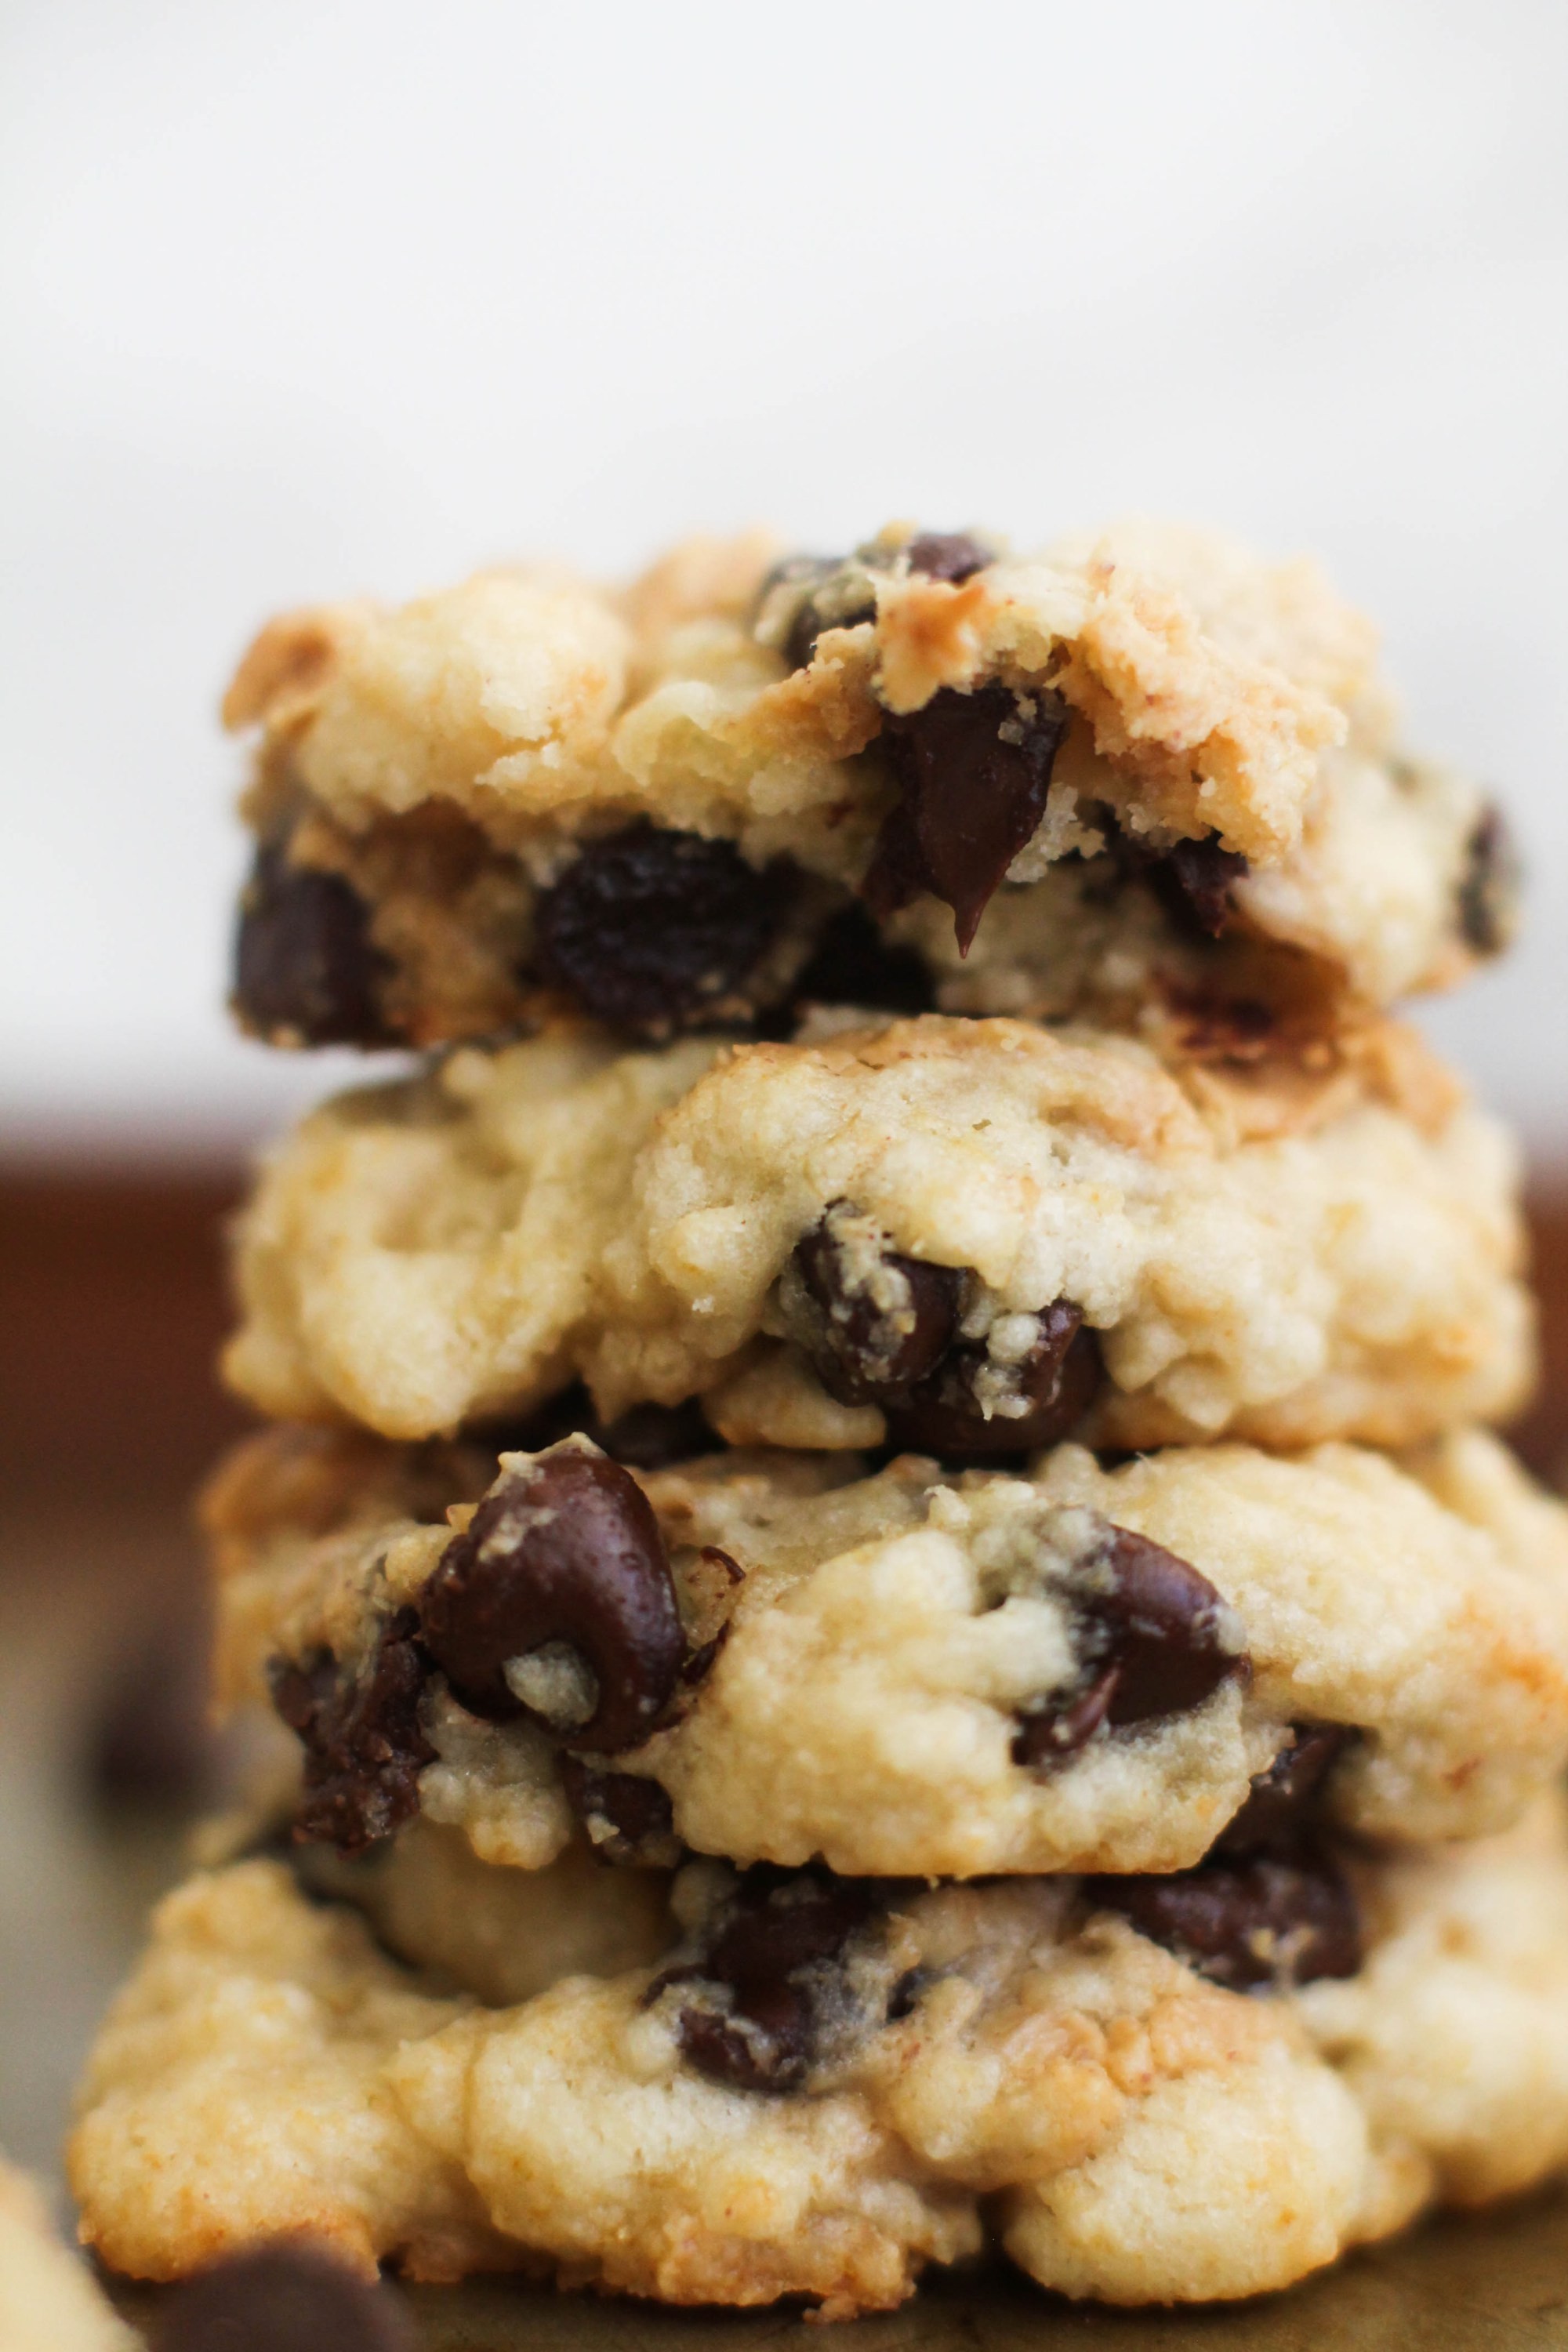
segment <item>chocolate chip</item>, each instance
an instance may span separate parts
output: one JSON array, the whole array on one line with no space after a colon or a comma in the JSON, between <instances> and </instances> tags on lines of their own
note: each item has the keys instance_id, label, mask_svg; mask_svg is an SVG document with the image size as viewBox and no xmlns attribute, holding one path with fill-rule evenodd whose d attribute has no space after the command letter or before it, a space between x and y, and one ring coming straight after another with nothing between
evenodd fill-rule
<instances>
[{"instance_id":1,"label":"chocolate chip","mask_svg":"<svg viewBox=\"0 0 1568 2352\"><path fill-rule=\"evenodd\" d=\"M319 1649L300 1664L276 1658L268 1669L274 1708L305 1747L304 1795L293 1829L297 1838L331 1843L348 1856L385 1837L418 1811L418 1774L435 1755L420 1727L419 1711L429 1664L418 1640L418 1619L414 1610L404 1607L384 1624L365 1668L357 1675L344 1671L330 1649Z\"/></svg>"},{"instance_id":2,"label":"chocolate chip","mask_svg":"<svg viewBox=\"0 0 1568 2352\"><path fill-rule=\"evenodd\" d=\"M995 561L991 551L967 533L921 533L910 541L903 551L910 570L935 580L959 584Z\"/></svg>"},{"instance_id":3,"label":"chocolate chip","mask_svg":"<svg viewBox=\"0 0 1568 2352\"><path fill-rule=\"evenodd\" d=\"M1246 856L1223 849L1215 835L1201 839L1178 841L1171 850L1150 863L1147 869L1156 889L1168 908L1183 924L1193 924L1211 939L1224 934L1232 915L1234 887L1250 870Z\"/></svg>"},{"instance_id":4,"label":"chocolate chip","mask_svg":"<svg viewBox=\"0 0 1568 2352\"><path fill-rule=\"evenodd\" d=\"M1216 1841L1215 1851L1228 1853L1293 1850L1315 1823L1326 1775L1355 1735L1344 1726L1324 1725L1295 1727L1290 1744L1281 1750L1268 1768L1252 1779L1249 1795Z\"/></svg>"},{"instance_id":5,"label":"chocolate chip","mask_svg":"<svg viewBox=\"0 0 1568 2352\"><path fill-rule=\"evenodd\" d=\"M1466 941L1481 956L1496 955L1510 944L1517 925L1521 868L1517 845L1500 808L1489 804L1472 832L1467 847L1466 865L1458 893L1459 925Z\"/></svg>"},{"instance_id":6,"label":"chocolate chip","mask_svg":"<svg viewBox=\"0 0 1568 2352\"><path fill-rule=\"evenodd\" d=\"M289 863L284 843L261 845L241 898L235 953L234 1004L244 1024L271 1042L381 1045L394 1041L381 1006L381 991L392 965L370 941L368 908L342 876Z\"/></svg>"},{"instance_id":7,"label":"chocolate chip","mask_svg":"<svg viewBox=\"0 0 1568 2352\"><path fill-rule=\"evenodd\" d=\"M816 949L795 982L785 1015L775 1024L774 1034L786 1038L796 1025L801 1006L811 1003L847 1005L910 1016L930 1011L936 1001L931 975L916 949L886 943L863 905L856 902L839 910L824 928Z\"/></svg>"},{"instance_id":8,"label":"chocolate chip","mask_svg":"<svg viewBox=\"0 0 1568 2352\"><path fill-rule=\"evenodd\" d=\"M797 1244L790 1265L795 1281L788 1286L823 1383L838 1402L850 1404L879 1401L906 1389L931 1371L952 1346L962 1305L963 1280L961 1271L887 1251L874 1222L843 1200L830 1203L818 1223Z\"/></svg>"},{"instance_id":9,"label":"chocolate chip","mask_svg":"<svg viewBox=\"0 0 1568 2352\"><path fill-rule=\"evenodd\" d=\"M1119 1680L1119 1667L1113 1663L1098 1672L1089 1685L1069 1699L1024 1715L1011 1744L1012 1761L1025 1768L1044 1771L1081 1749L1108 1719Z\"/></svg>"},{"instance_id":10,"label":"chocolate chip","mask_svg":"<svg viewBox=\"0 0 1568 2352\"><path fill-rule=\"evenodd\" d=\"M153 2340L157 2352L413 2352L416 2336L405 2309L390 2290L364 2280L324 2250L298 2239L254 2247L218 2263L176 2289L159 2316Z\"/></svg>"},{"instance_id":11,"label":"chocolate chip","mask_svg":"<svg viewBox=\"0 0 1568 2352\"><path fill-rule=\"evenodd\" d=\"M666 1972L650 1986L644 2000L649 2003L671 1985L692 1984L708 1997L679 2011L676 2030L684 2053L699 2071L734 2088L775 2094L798 2088L813 2063L834 1969L849 1939L872 1913L877 1898L867 1885L815 1872L788 1873L761 1864L746 1872L696 1960Z\"/></svg>"},{"instance_id":12,"label":"chocolate chip","mask_svg":"<svg viewBox=\"0 0 1568 2352\"><path fill-rule=\"evenodd\" d=\"M1037 1337L1026 1354L1005 1370L995 1365L981 1345L956 1346L932 1373L886 1411L889 1441L901 1448L932 1453L947 1462L986 1461L1036 1450L1060 1441L1082 1419L1100 1385L1101 1363L1098 1340L1084 1325L1081 1309L1073 1302L1058 1298L1037 1316ZM998 1389L1026 1409L1014 1414L1002 1410L989 1392Z\"/></svg>"},{"instance_id":13,"label":"chocolate chip","mask_svg":"<svg viewBox=\"0 0 1568 2352\"><path fill-rule=\"evenodd\" d=\"M679 1860L681 1847L675 1834L671 1801L666 1790L656 1780L636 1775L597 1770L564 1750L557 1759L562 1786L574 1815L586 1826L597 1853L617 1864L669 1867Z\"/></svg>"},{"instance_id":14,"label":"chocolate chip","mask_svg":"<svg viewBox=\"0 0 1568 2352\"><path fill-rule=\"evenodd\" d=\"M676 1406L640 1403L606 1424L600 1417L584 1383L574 1382L525 1416L468 1423L465 1433L498 1454L508 1452L541 1452L569 1435L583 1434L616 1460L637 1469L655 1470L714 1452L720 1444L698 1399L689 1399Z\"/></svg>"},{"instance_id":15,"label":"chocolate chip","mask_svg":"<svg viewBox=\"0 0 1568 2352\"><path fill-rule=\"evenodd\" d=\"M1037 1769L1050 1767L1080 1748L1100 1726L1126 1727L1196 1708L1227 1678L1247 1671L1247 1658L1233 1646L1234 1622L1216 1589L1187 1562L1140 1534L1105 1522L1100 1538L1075 1564L1085 1683L1064 1700L1025 1716L1013 1743L1014 1761Z\"/></svg>"},{"instance_id":16,"label":"chocolate chip","mask_svg":"<svg viewBox=\"0 0 1568 2352\"><path fill-rule=\"evenodd\" d=\"M765 952L779 927L790 898L790 871L779 864L761 872L747 863L732 843L657 827L645 819L585 848L538 903L537 929L542 971L590 1015L619 1029L649 1035L666 1034L721 1014Z\"/></svg>"},{"instance_id":17,"label":"chocolate chip","mask_svg":"<svg viewBox=\"0 0 1568 2352\"><path fill-rule=\"evenodd\" d=\"M775 646L792 672L807 667L815 656L817 639L827 628L855 625L875 616L875 602L863 567L853 560L796 554L777 563L763 579L752 614L752 628L763 642Z\"/></svg>"},{"instance_id":18,"label":"chocolate chip","mask_svg":"<svg viewBox=\"0 0 1568 2352\"><path fill-rule=\"evenodd\" d=\"M479 1507L468 1530L455 1537L425 1586L419 1607L426 1643L462 1703L477 1713L502 1719L525 1710L505 1671L508 1664L559 1666L563 1689L582 1696L581 1706L557 1706L540 1697L532 1706L565 1746L610 1754L646 1739L676 1691L685 1645L665 1549L652 1507L628 1472L602 1455L566 1444L499 1477Z\"/></svg>"},{"instance_id":19,"label":"chocolate chip","mask_svg":"<svg viewBox=\"0 0 1568 2352\"><path fill-rule=\"evenodd\" d=\"M959 950L966 953L985 907L1044 815L1053 763L1068 722L1066 704L1049 689L1023 697L1000 685L966 693L944 687L913 714L887 716L881 740L901 797L882 825L860 892L873 915L882 920L927 890L952 908Z\"/></svg>"},{"instance_id":20,"label":"chocolate chip","mask_svg":"<svg viewBox=\"0 0 1568 2352\"><path fill-rule=\"evenodd\" d=\"M1272 1989L1356 1974L1363 1959L1360 1921L1353 1891L1328 1852L1301 1848L1289 1859L1267 1854L1206 1860L1194 1869L1163 1876L1095 1877L1083 1882L1090 1902L1121 1914L1141 1933L1188 1962L1201 1974L1231 1990Z\"/></svg>"}]
</instances>

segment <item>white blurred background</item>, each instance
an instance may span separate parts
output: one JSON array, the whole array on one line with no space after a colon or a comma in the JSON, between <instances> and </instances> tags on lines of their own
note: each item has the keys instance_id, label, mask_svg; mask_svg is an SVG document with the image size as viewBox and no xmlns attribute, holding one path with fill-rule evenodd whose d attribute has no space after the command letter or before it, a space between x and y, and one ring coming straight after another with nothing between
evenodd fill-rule
<instances>
[{"instance_id":1,"label":"white blurred background","mask_svg":"<svg viewBox=\"0 0 1568 2352\"><path fill-rule=\"evenodd\" d=\"M1113 0L749 5L521 5L511 0L9 0L0 29L0 477L4 481L0 1081L13 1153L228 1153L328 1075L231 1039L220 1011L230 902L244 857L228 812L238 761L216 730L215 700L251 627L273 606L347 591L407 593L500 554L545 551L619 572L679 531L769 520L811 547L846 544L892 514L995 525L1021 542L1139 507L1221 522L1279 553L1310 548L1381 618L1415 740L1483 771L1513 809L1533 865L1529 941L1509 968L1435 1013L1431 1024L1543 1153L1568 1144L1568 9L1545 0Z\"/></svg>"}]
</instances>

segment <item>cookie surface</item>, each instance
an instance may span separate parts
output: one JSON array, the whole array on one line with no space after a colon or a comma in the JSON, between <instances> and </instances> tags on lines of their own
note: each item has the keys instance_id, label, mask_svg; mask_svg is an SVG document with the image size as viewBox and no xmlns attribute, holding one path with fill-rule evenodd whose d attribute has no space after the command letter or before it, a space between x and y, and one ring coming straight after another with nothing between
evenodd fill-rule
<instances>
[{"instance_id":1,"label":"cookie surface","mask_svg":"<svg viewBox=\"0 0 1568 2352\"><path fill-rule=\"evenodd\" d=\"M539 1869L586 1830L619 1858L668 1860L683 1846L733 1859L915 1877L1068 1871L1169 1872L1197 1863L1264 1786L1295 1770L1314 1818L1378 1842L1466 1838L1504 1827L1568 1762L1568 1513L1479 1432L1448 1438L1402 1470L1382 1454L1335 1444L1288 1459L1236 1445L1164 1450L1105 1469L1080 1445L1059 1445L1022 1473L951 1473L908 1455L872 1477L820 1460L724 1454L635 1476L578 1440L533 1455L458 1448L408 1450L286 1431L250 1443L214 1486L207 1508L219 1580L218 1687L226 1704L276 1709L299 1731L307 1759L301 1833L359 1851L413 1817L461 1831L484 1861ZM601 1708L649 1684L649 1729L605 1735L561 1708L572 1671L595 1677ZM510 1581L558 1574L570 1572L549 1622L510 1616ZM668 1592L679 1636L668 1657L647 1646L644 1594ZM409 1658L412 1682L396 1717L381 1696L389 1647ZM601 1566L608 1547L629 1544L624 1582L609 1594ZM508 1532L546 1513L555 1552ZM652 1504L651 1539L631 1515Z\"/></svg>"},{"instance_id":2,"label":"cookie surface","mask_svg":"<svg viewBox=\"0 0 1568 2352\"><path fill-rule=\"evenodd\" d=\"M581 1374L605 1415L697 1396L726 1442L832 1450L900 1444L958 1458L1021 1453L1079 1427L1093 1442L1129 1447L1230 1435L1280 1446L1341 1436L1394 1445L1517 1403L1530 1371L1530 1324L1510 1148L1409 1034L1385 1024L1349 1037L1322 1063L1291 1058L1220 1076L1112 1036L931 1016L801 1044L723 1047L693 1039L656 1053L620 1054L579 1034L555 1034L490 1055L466 1049L422 1078L342 1097L303 1122L275 1153L238 1227L237 1274L245 1317L224 1360L232 1385L274 1417L354 1418L392 1437L420 1438L483 1417L527 1412Z\"/></svg>"},{"instance_id":3,"label":"cookie surface","mask_svg":"<svg viewBox=\"0 0 1568 2352\"><path fill-rule=\"evenodd\" d=\"M622 596L549 574L490 572L392 612L365 603L310 608L269 625L246 656L225 705L230 725L261 730L247 814L261 845L242 911L235 1002L244 1022L276 1042L432 1043L491 1034L568 1007L635 1034L778 1018L800 1001L1194 1024L1259 1015L1331 1022L1340 997L1375 1003L1449 981L1504 942L1511 921L1509 859L1499 821L1471 785L1398 752L1369 626L1306 564L1268 566L1205 534L1132 525L1018 562L965 536L889 531L841 563L770 562L762 540L681 548Z\"/></svg>"},{"instance_id":4,"label":"cookie surface","mask_svg":"<svg viewBox=\"0 0 1568 2352\"><path fill-rule=\"evenodd\" d=\"M160 1907L149 1952L107 2021L86 2076L70 2163L89 2239L114 2267L166 2278L261 2228L300 2227L369 2268L389 2257L418 2277L512 2265L682 2302L758 2303L798 2292L837 2316L900 2302L922 2265L976 2250L988 2221L1026 2271L1063 2292L1131 2303L1234 2296L1276 2288L1404 2222L1434 2198L1476 2203L1544 2177L1568 2160L1568 1888L1560 1823L1550 1810L1508 1837L1402 1864L1303 1863L1267 1896L1228 1882L1222 1926L1198 1951L1164 1924L1145 1935L1091 1883L1026 1879L930 1891L698 1866L676 1882L683 1936L658 1970L569 1978L511 2009L437 1999L379 1951L352 1911L306 1903L281 1864L258 1861L195 1879ZM1227 1989L1225 1958L1254 1950L1267 1913L1276 1968L1250 1995Z\"/></svg>"}]
</instances>

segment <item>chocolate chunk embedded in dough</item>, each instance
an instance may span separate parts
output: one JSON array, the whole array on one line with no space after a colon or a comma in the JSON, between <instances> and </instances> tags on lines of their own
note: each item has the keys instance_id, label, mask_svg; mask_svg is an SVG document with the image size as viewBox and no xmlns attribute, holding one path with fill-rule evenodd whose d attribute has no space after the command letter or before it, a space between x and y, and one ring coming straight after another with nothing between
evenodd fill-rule
<instances>
[{"instance_id":1,"label":"chocolate chunk embedded in dough","mask_svg":"<svg viewBox=\"0 0 1568 2352\"><path fill-rule=\"evenodd\" d=\"M275 1709L305 1748L304 1794L293 1828L299 1840L331 1843L348 1856L387 1836L418 1811L417 1776L436 1755L421 1727L419 1711L430 1664L418 1640L418 1616L405 1607L384 1624L364 1668L357 1675L345 1671L330 1650L321 1648L301 1663L274 1659L268 1674Z\"/></svg>"},{"instance_id":2,"label":"chocolate chunk embedded in dough","mask_svg":"<svg viewBox=\"0 0 1568 2352\"><path fill-rule=\"evenodd\" d=\"M241 898L235 953L234 1005L245 1025L268 1041L285 1044L381 1045L395 1042L380 1002L391 964L370 941L370 910L342 876L289 863L286 845L273 842L260 847Z\"/></svg>"},{"instance_id":3,"label":"chocolate chunk embedded in dough","mask_svg":"<svg viewBox=\"0 0 1568 2352\"><path fill-rule=\"evenodd\" d=\"M966 532L922 532L910 541L903 551L910 571L952 584L960 584L995 561L992 551Z\"/></svg>"},{"instance_id":4,"label":"chocolate chunk embedded in dough","mask_svg":"<svg viewBox=\"0 0 1568 2352\"><path fill-rule=\"evenodd\" d=\"M542 972L587 1013L613 1026L641 1034L664 1035L723 1014L778 931L790 895L790 875L780 865L760 871L747 863L733 844L640 822L586 847L538 902L537 932Z\"/></svg>"},{"instance_id":5,"label":"chocolate chunk embedded in dough","mask_svg":"<svg viewBox=\"0 0 1568 2352\"><path fill-rule=\"evenodd\" d=\"M1355 1974L1362 1962L1362 1935L1354 1892L1327 1851L1303 1848L1290 1858L1268 1854L1206 1859L1194 1869L1164 1876L1097 1877L1084 1881L1084 1892L1098 1906L1117 1911L1149 1939L1174 1952L1210 1979L1231 1990L1274 1989Z\"/></svg>"},{"instance_id":6,"label":"chocolate chunk embedded in dough","mask_svg":"<svg viewBox=\"0 0 1568 2352\"><path fill-rule=\"evenodd\" d=\"M998 1364L981 1345L955 1346L929 1376L887 1409L889 1442L904 1448L930 1452L949 1462L980 1462L1037 1450L1066 1437L1086 1412L1101 1381L1100 1346L1075 1303L1058 1298L1037 1316L1037 1335L1026 1352L1008 1365Z\"/></svg>"},{"instance_id":7,"label":"chocolate chunk embedded in dough","mask_svg":"<svg viewBox=\"0 0 1568 2352\"><path fill-rule=\"evenodd\" d=\"M500 1719L525 1711L519 1688L531 1692L527 1705L565 1745L592 1753L612 1753L637 1744L650 1733L676 1690L685 1646L664 1544L651 1507L628 1471L597 1453L567 1444L500 1475L479 1506L468 1529L455 1537L426 1584L418 1608L426 1643L463 1705Z\"/></svg>"},{"instance_id":8,"label":"chocolate chunk embedded in dough","mask_svg":"<svg viewBox=\"0 0 1568 2352\"><path fill-rule=\"evenodd\" d=\"M1047 688L1026 696L996 685L965 692L944 687L914 713L887 716L881 738L901 798L884 822L860 890L874 917L884 919L926 890L952 908L959 950L967 952L985 907L1044 816L1054 760L1068 724L1067 706Z\"/></svg>"},{"instance_id":9,"label":"chocolate chunk embedded in dough","mask_svg":"<svg viewBox=\"0 0 1568 2352\"><path fill-rule=\"evenodd\" d=\"M1290 1744L1281 1750L1269 1767L1253 1778L1248 1797L1216 1841L1215 1852L1241 1853L1264 1850L1292 1852L1314 1825L1321 1811L1323 1790L1330 1769L1356 1735L1348 1727L1334 1725L1298 1726Z\"/></svg>"},{"instance_id":10,"label":"chocolate chunk embedded in dough","mask_svg":"<svg viewBox=\"0 0 1568 2352\"><path fill-rule=\"evenodd\" d=\"M671 1801L665 1789L656 1780L636 1775L596 1769L564 1751L558 1759L562 1785L574 1814L584 1825L598 1854L617 1864L670 1867L679 1859L681 1849L674 1831Z\"/></svg>"},{"instance_id":11,"label":"chocolate chunk embedded in dough","mask_svg":"<svg viewBox=\"0 0 1568 2352\"><path fill-rule=\"evenodd\" d=\"M650 2001L670 1986L690 1984L695 1997L678 2012L677 2030L684 2054L699 2071L734 2088L773 2093L794 2090L804 2081L816 2053L824 2004L832 1998L833 1971L849 1939L876 1909L876 1896L868 1884L813 1872L786 1873L762 1864L745 1873L697 1961L666 1972L644 1996Z\"/></svg>"},{"instance_id":12,"label":"chocolate chunk embedded in dough","mask_svg":"<svg viewBox=\"0 0 1568 2352\"><path fill-rule=\"evenodd\" d=\"M1201 839L1180 841L1150 866L1156 887L1169 911L1213 939L1222 935L1232 919L1234 888L1250 871L1246 856L1225 850L1214 835Z\"/></svg>"},{"instance_id":13,"label":"chocolate chunk embedded in dough","mask_svg":"<svg viewBox=\"0 0 1568 2352\"><path fill-rule=\"evenodd\" d=\"M962 1271L890 1252L877 1223L845 1201L837 1201L795 1247L791 1294L804 1316L810 1349L824 1384L837 1400L848 1404L882 1401L905 1390L931 1372L952 1345L961 1309L964 1278Z\"/></svg>"},{"instance_id":14,"label":"chocolate chunk embedded in dough","mask_svg":"<svg viewBox=\"0 0 1568 2352\"><path fill-rule=\"evenodd\" d=\"M1013 1743L1014 1760L1037 1769L1060 1762L1084 1746L1102 1724L1122 1727L1199 1707L1225 1680L1249 1671L1247 1655L1236 1647L1237 1624L1215 1588L1187 1562L1140 1534L1106 1522L1101 1538L1077 1565L1081 1582L1076 1598L1087 1679L1065 1699L1026 1715Z\"/></svg>"}]
</instances>

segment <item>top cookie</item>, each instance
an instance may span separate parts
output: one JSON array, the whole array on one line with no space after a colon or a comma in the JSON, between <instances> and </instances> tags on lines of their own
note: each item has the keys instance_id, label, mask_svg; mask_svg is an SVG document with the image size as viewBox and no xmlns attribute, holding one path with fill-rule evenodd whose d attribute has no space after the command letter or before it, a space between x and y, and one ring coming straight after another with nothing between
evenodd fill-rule
<instances>
[{"instance_id":1,"label":"top cookie","mask_svg":"<svg viewBox=\"0 0 1568 2352\"><path fill-rule=\"evenodd\" d=\"M1158 1028L1198 1055L1336 1021L1341 1007L1446 984L1505 943L1511 923L1510 859L1498 817L1471 785L1399 752L1370 628L1307 563L1268 567L1215 537L1141 525L1016 561L974 538L890 528L843 562L773 558L763 540L683 546L621 595L554 576L496 572L392 611L364 602L303 610L268 625L246 656L224 705L229 725L261 730L247 814L260 844L240 923L235 1004L246 1026L277 1043L432 1044L524 1027L566 1007L639 1036L750 1024L785 1032L806 1003L1084 1018Z\"/></svg>"}]
</instances>

